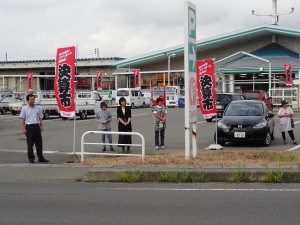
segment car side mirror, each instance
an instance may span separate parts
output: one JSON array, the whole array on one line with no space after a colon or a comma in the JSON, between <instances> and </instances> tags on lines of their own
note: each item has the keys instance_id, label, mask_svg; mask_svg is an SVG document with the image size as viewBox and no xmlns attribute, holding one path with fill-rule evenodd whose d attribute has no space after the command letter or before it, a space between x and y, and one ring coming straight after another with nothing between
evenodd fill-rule
<instances>
[{"instance_id":1,"label":"car side mirror","mask_svg":"<svg viewBox=\"0 0 300 225\"><path fill-rule=\"evenodd\" d=\"M274 113L270 113L272 112L268 113L267 117L269 118L273 118L275 116Z\"/></svg>"}]
</instances>

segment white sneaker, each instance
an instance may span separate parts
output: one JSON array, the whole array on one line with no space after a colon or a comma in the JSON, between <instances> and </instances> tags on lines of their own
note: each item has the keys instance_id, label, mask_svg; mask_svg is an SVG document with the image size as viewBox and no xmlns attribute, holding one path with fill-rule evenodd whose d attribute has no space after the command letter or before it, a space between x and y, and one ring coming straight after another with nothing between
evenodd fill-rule
<instances>
[{"instance_id":1,"label":"white sneaker","mask_svg":"<svg viewBox=\"0 0 300 225\"><path fill-rule=\"evenodd\" d=\"M161 149L165 149L165 145L164 147L162 144Z\"/></svg>"},{"instance_id":2,"label":"white sneaker","mask_svg":"<svg viewBox=\"0 0 300 225\"><path fill-rule=\"evenodd\" d=\"M159 148L159 146L155 146L155 149L158 150Z\"/></svg>"}]
</instances>

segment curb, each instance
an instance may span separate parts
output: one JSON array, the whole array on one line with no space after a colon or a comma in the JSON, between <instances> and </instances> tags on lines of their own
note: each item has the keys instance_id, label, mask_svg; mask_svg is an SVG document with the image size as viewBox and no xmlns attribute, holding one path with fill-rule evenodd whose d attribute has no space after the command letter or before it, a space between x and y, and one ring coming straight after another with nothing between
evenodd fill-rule
<instances>
[{"instance_id":1,"label":"curb","mask_svg":"<svg viewBox=\"0 0 300 225\"><path fill-rule=\"evenodd\" d=\"M185 183L208 182L244 182L283 183L300 183L300 171L288 169L277 169L272 169L257 170L241 169L223 169L225 170L217 169L213 170L189 169L177 170L179 169L167 170L129 170L90 170L85 176L84 181L89 182L127 182L131 183L138 182L162 182Z\"/></svg>"}]
</instances>

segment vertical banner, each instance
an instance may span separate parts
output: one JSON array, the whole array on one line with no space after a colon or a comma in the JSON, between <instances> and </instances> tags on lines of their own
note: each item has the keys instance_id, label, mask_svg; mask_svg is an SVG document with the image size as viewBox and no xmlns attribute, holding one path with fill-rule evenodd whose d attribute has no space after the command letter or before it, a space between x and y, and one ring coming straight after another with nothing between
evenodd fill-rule
<instances>
[{"instance_id":1,"label":"vertical banner","mask_svg":"<svg viewBox=\"0 0 300 225\"><path fill-rule=\"evenodd\" d=\"M56 99L61 116L66 117L75 117L75 82L74 84L75 78L75 55L76 55L74 46L71 47L59 48L57 49L56 62L55 72L54 87Z\"/></svg>"},{"instance_id":2,"label":"vertical banner","mask_svg":"<svg viewBox=\"0 0 300 225\"><path fill-rule=\"evenodd\" d=\"M215 82L214 67L214 63L212 59L208 59L210 60L202 60L197 62L197 84L198 92L199 106L203 115L204 118L207 119L211 118L216 115L217 112L216 107L216 99Z\"/></svg>"},{"instance_id":3,"label":"vertical banner","mask_svg":"<svg viewBox=\"0 0 300 225\"><path fill-rule=\"evenodd\" d=\"M96 84L97 90L102 90L103 86L103 71L98 71L96 77Z\"/></svg>"},{"instance_id":4,"label":"vertical banner","mask_svg":"<svg viewBox=\"0 0 300 225\"><path fill-rule=\"evenodd\" d=\"M27 82L28 86L27 91L29 92L33 91L32 82L33 84L33 73L26 73L27 78Z\"/></svg>"},{"instance_id":5,"label":"vertical banner","mask_svg":"<svg viewBox=\"0 0 300 225\"><path fill-rule=\"evenodd\" d=\"M134 72L134 88L140 88L141 86L141 81L140 70L139 69L135 69Z\"/></svg>"},{"instance_id":6,"label":"vertical banner","mask_svg":"<svg viewBox=\"0 0 300 225\"><path fill-rule=\"evenodd\" d=\"M289 86L293 85L292 70L292 65L290 64L284 64L285 80L286 85Z\"/></svg>"}]
</instances>

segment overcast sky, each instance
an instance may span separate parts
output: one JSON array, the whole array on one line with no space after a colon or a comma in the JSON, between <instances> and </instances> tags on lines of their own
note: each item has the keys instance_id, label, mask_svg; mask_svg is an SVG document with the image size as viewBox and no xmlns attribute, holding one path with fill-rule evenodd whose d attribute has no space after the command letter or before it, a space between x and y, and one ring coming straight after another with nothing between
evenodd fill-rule
<instances>
[{"instance_id":1,"label":"overcast sky","mask_svg":"<svg viewBox=\"0 0 300 225\"><path fill-rule=\"evenodd\" d=\"M0 0L0 41L0 61L5 60L5 52L8 56L8 60L35 59L54 59L57 47L64 47L78 44L78 58L96 57L94 49L99 48L99 57L122 57L126 58L183 44L184 0L10 0ZM191 0L197 7L197 40L209 37L263 24L271 24L271 17L262 17L252 16L250 10L254 9L258 14L272 14L272 0ZM291 7L295 7L295 11L292 15L280 16L279 25L294 28L300 29L300 0L278 0L278 13L286 13L290 11Z\"/></svg>"}]
</instances>

